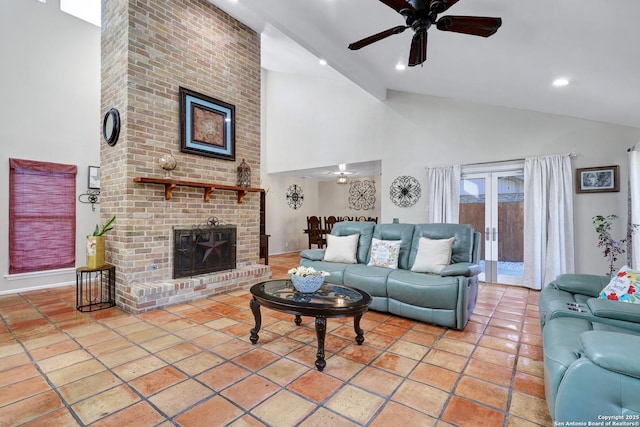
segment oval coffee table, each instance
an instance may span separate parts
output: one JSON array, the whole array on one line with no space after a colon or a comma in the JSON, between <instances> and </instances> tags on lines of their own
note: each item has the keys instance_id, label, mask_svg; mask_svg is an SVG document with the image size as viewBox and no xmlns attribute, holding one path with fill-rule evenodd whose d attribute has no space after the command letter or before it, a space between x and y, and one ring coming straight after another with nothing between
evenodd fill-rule
<instances>
[{"instance_id":1,"label":"oval coffee table","mask_svg":"<svg viewBox=\"0 0 640 427\"><path fill-rule=\"evenodd\" d=\"M315 326L318 343L317 358L314 366L321 372L326 365L324 349L324 344L326 333L327 318L354 317L354 328L356 335L356 341L359 346L364 342L364 332L360 327L360 320L363 314L368 311L371 298L366 292L346 286L326 283L317 291L310 293L302 293L297 291L290 280L270 280L252 286L250 291L254 298L249 303L255 319L255 326L251 331L250 341L255 345L259 338L258 333L261 327L261 318L260 307L263 306L278 311L295 315L295 322L298 326L302 323L301 316L310 316L315 317Z\"/></svg>"}]
</instances>

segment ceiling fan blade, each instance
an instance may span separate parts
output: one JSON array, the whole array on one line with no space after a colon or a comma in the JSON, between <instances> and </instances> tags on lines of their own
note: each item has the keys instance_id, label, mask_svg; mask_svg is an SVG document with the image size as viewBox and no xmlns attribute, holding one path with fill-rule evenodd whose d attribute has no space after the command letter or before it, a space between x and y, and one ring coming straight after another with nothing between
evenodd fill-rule
<instances>
[{"instance_id":1,"label":"ceiling fan blade","mask_svg":"<svg viewBox=\"0 0 640 427\"><path fill-rule=\"evenodd\" d=\"M458 2L460 0L433 0L430 6L430 10L434 13L439 14L447 10L452 6Z\"/></svg>"},{"instance_id":2,"label":"ceiling fan blade","mask_svg":"<svg viewBox=\"0 0 640 427\"><path fill-rule=\"evenodd\" d=\"M381 40L392 35L401 33L408 27L402 26L397 26L381 32L370 36L356 42L349 44L348 48L352 50L357 50L368 45Z\"/></svg>"},{"instance_id":3,"label":"ceiling fan blade","mask_svg":"<svg viewBox=\"0 0 640 427\"><path fill-rule=\"evenodd\" d=\"M494 34L502 24L501 18L481 17L459 16L444 16L437 21L436 25L439 30L455 32L479 36L488 37Z\"/></svg>"},{"instance_id":4,"label":"ceiling fan blade","mask_svg":"<svg viewBox=\"0 0 640 427\"><path fill-rule=\"evenodd\" d=\"M416 32L413 37L411 45L408 66L412 67L421 64L426 61L427 57L427 46L428 34L426 30L424 31Z\"/></svg>"},{"instance_id":5,"label":"ceiling fan blade","mask_svg":"<svg viewBox=\"0 0 640 427\"><path fill-rule=\"evenodd\" d=\"M380 0L381 2L397 11L399 14L401 10L406 9L410 9L414 10L413 6L405 0Z\"/></svg>"}]
</instances>

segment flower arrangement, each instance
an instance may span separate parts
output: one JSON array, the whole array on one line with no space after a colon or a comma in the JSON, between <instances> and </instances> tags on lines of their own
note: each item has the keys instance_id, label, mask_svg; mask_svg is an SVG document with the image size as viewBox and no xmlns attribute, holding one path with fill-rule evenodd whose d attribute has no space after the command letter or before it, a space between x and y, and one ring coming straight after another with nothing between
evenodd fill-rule
<instances>
[{"instance_id":1,"label":"flower arrangement","mask_svg":"<svg viewBox=\"0 0 640 427\"><path fill-rule=\"evenodd\" d=\"M294 286L299 292L308 293L314 292L320 288L324 282L324 278L330 274L325 271L317 271L312 267L298 266L287 271L291 276L291 280Z\"/></svg>"},{"instance_id":2,"label":"flower arrangement","mask_svg":"<svg viewBox=\"0 0 640 427\"><path fill-rule=\"evenodd\" d=\"M318 271L311 267L299 266L288 270L288 274L295 275L303 277L310 276L329 276L329 273L325 271Z\"/></svg>"}]
</instances>

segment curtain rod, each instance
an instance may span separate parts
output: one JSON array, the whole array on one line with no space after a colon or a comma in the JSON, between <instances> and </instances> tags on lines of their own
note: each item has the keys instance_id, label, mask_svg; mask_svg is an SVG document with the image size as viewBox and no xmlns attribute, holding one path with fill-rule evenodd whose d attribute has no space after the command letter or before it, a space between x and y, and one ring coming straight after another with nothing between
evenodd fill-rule
<instances>
[{"instance_id":1,"label":"curtain rod","mask_svg":"<svg viewBox=\"0 0 640 427\"><path fill-rule=\"evenodd\" d=\"M510 159L493 161L480 162L465 164L461 166L472 166L489 164L504 163L512 162L523 161L526 159L524 158L518 158L514 159ZM577 154L573 153L567 153L566 155L572 158L577 156Z\"/></svg>"}]
</instances>

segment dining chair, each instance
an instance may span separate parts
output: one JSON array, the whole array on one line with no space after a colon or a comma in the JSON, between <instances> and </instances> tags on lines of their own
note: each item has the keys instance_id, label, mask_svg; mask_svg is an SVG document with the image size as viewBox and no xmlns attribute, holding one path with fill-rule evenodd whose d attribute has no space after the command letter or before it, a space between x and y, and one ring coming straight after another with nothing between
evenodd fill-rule
<instances>
[{"instance_id":1,"label":"dining chair","mask_svg":"<svg viewBox=\"0 0 640 427\"><path fill-rule=\"evenodd\" d=\"M334 216L327 216L329 217L324 217L324 221L326 233L330 234L332 230L334 225L339 220Z\"/></svg>"},{"instance_id":2,"label":"dining chair","mask_svg":"<svg viewBox=\"0 0 640 427\"><path fill-rule=\"evenodd\" d=\"M322 227L321 220L318 216L307 216L307 230L309 245L309 250L315 244L320 249L324 248L326 244L326 240L325 231Z\"/></svg>"}]
</instances>

